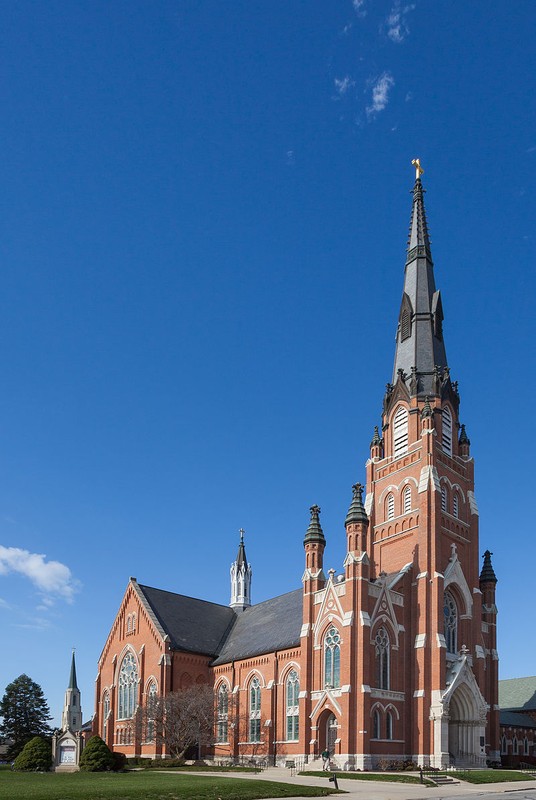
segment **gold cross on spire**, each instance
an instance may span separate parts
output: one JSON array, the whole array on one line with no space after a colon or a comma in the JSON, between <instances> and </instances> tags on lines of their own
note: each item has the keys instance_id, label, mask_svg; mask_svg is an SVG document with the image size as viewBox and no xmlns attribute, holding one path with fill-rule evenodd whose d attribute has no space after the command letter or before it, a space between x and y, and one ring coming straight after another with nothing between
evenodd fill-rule
<instances>
[{"instance_id":1,"label":"gold cross on spire","mask_svg":"<svg viewBox=\"0 0 536 800\"><path fill-rule=\"evenodd\" d=\"M412 160L411 164L415 167L416 175L416 180L420 180L420 175L424 173L424 171L420 164L420 160L421 159L417 158Z\"/></svg>"}]
</instances>

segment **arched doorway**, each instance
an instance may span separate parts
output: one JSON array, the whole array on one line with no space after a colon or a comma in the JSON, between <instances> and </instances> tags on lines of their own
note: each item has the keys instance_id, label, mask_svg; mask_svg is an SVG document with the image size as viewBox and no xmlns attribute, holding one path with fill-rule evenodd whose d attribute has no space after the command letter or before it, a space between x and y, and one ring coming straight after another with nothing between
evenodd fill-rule
<instances>
[{"instance_id":1,"label":"arched doorway","mask_svg":"<svg viewBox=\"0 0 536 800\"><path fill-rule=\"evenodd\" d=\"M461 684L454 692L449 704L448 747L450 759L456 766L474 766L481 763L484 749L483 744L484 727L481 721L478 707L473 694L467 684Z\"/></svg>"},{"instance_id":2,"label":"arched doorway","mask_svg":"<svg viewBox=\"0 0 536 800\"><path fill-rule=\"evenodd\" d=\"M338 737L338 727L337 720L334 714L330 714L327 719L326 724L326 748L329 752L332 757L335 752L335 743Z\"/></svg>"}]
</instances>

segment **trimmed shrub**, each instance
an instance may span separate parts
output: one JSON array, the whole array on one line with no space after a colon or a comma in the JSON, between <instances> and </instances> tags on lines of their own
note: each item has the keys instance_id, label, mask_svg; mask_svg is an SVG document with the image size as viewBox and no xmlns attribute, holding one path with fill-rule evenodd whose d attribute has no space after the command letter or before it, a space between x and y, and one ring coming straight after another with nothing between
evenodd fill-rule
<instances>
[{"instance_id":1,"label":"trimmed shrub","mask_svg":"<svg viewBox=\"0 0 536 800\"><path fill-rule=\"evenodd\" d=\"M90 739L82 752L80 759L80 769L86 771L102 771L113 770L115 761L114 755L100 736L95 735Z\"/></svg>"},{"instance_id":2,"label":"trimmed shrub","mask_svg":"<svg viewBox=\"0 0 536 800\"><path fill-rule=\"evenodd\" d=\"M112 750L112 754L114 761L112 766L112 770L116 772L120 772L125 770L127 759L125 754L120 752L113 752Z\"/></svg>"},{"instance_id":3,"label":"trimmed shrub","mask_svg":"<svg viewBox=\"0 0 536 800\"><path fill-rule=\"evenodd\" d=\"M48 741L38 736L36 736L26 743L24 747L14 762L14 769L18 771L48 771L52 765L52 760L51 747Z\"/></svg>"}]
</instances>

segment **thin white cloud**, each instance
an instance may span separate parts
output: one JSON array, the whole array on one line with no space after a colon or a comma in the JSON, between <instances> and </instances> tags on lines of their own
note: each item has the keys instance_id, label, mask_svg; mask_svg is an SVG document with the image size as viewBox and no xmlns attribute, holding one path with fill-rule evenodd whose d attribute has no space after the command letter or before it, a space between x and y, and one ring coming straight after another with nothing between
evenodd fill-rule
<instances>
[{"instance_id":1,"label":"thin white cloud","mask_svg":"<svg viewBox=\"0 0 536 800\"><path fill-rule=\"evenodd\" d=\"M295 151L293 150L288 150L286 153L286 164L290 166L294 166L295 162Z\"/></svg>"},{"instance_id":2,"label":"thin white cloud","mask_svg":"<svg viewBox=\"0 0 536 800\"><path fill-rule=\"evenodd\" d=\"M385 23L386 27L387 35L394 43L401 43L409 33L409 27L407 23L407 16L411 11L415 9L415 4L401 5L400 0L396 0L390 11Z\"/></svg>"},{"instance_id":3,"label":"thin white cloud","mask_svg":"<svg viewBox=\"0 0 536 800\"><path fill-rule=\"evenodd\" d=\"M536 151L536 146L532 146L528 148L526 152L528 153L532 153L532 152Z\"/></svg>"},{"instance_id":4,"label":"thin white cloud","mask_svg":"<svg viewBox=\"0 0 536 800\"><path fill-rule=\"evenodd\" d=\"M372 102L366 109L367 116L370 118L374 116L385 109L389 100L389 93L391 89L395 84L394 78L390 73L386 71L378 78L372 86Z\"/></svg>"},{"instance_id":5,"label":"thin white cloud","mask_svg":"<svg viewBox=\"0 0 536 800\"><path fill-rule=\"evenodd\" d=\"M365 0L352 0L352 4L355 11L358 16L363 17L366 15L366 9L364 8L365 4Z\"/></svg>"},{"instance_id":6,"label":"thin white cloud","mask_svg":"<svg viewBox=\"0 0 536 800\"><path fill-rule=\"evenodd\" d=\"M11 607L7 601L0 597L0 608L8 609L8 611Z\"/></svg>"},{"instance_id":7,"label":"thin white cloud","mask_svg":"<svg viewBox=\"0 0 536 800\"><path fill-rule=\"evenodd\" d=\"M349 89L355 85L355 80L354 82L348 74L342 79L335 78L334 82L337 93L341 96L345 94Z\"/></svg>"},{"instance_id":8,"label":"thin white cloud","mask_svg":"<svg viewBox=\"0 0 536 800\"><path fill-rule=\"evenodd\" d=\"M12 547L5 547L0 544L0 574L17 573L29 579L42 594L42 602L46 605L52 605L54 597L60 597L69 602L73 601L74 595L78 588L78 583L67 566L57 561L47 561L45 555L32 553L23 549Z\"/></svg>"}]
</instances>

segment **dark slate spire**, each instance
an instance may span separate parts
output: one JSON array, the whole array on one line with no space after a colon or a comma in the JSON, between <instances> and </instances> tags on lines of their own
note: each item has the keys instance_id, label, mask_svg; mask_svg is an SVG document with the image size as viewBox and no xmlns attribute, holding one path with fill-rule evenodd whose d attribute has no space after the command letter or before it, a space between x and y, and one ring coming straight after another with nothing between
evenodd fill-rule
<instances>
[{"instance_id":1,"label":"dark slate spire","mask_svg":"<svg viewBox=\"0 0 536 800\"><path fill-rule=\"evenodd\" d=\"M363 505L362 496L363 486L357 482L352 488L353 490L353 497L345 521L345 525L352 523L361 522L368 523L368 517Z\"/></svg>"},{"instance_id":2,"label":"dark slate spire","mask_svg":"<svg viewBox=\"0 0 536 800\"><path fill-rule=\"evenodd\" d=\"M319 516L321 509L317 504L310 507L311 518L304 540L304 544L311 542L319 542L325 545L325 539L321 525L320 526Z\"/></svg>"},{"instance_id":3,"label":"dark slate spire","mask_svg":"<svg viewBox=\"0 0 536 800\"><path fill-rule=\"evenodd\" d=\"M484 560L480 577L480 583L490 582L497 583L497 579L492 565L491 558L492 553L488 550L486 550L483 556Z\"/></svg>"},{"instance_id":4,"label":"dark slate spire","mask_svg":"<svg viewBox=\"0 0 536 800\"><path fill-rule=\"evenodd\" d=\"M435 287L431 249L424 203L424 191L420 177L422 170L419 163L415 159L416 178L413 190L413 199L403 293L396 339L396 350L392 383L396 383L399 374L412 375L415 381L414 393L421 396L437 394L437 387L434 382L434 375L438 367L442 373L447 364L442 332L442 321L443 317L440 294Z\"/></svg>"},{"instance_id":5,"label":"dark slate spire","mask_svg":"<svg viewBox=\"0 0 536 800\"><path fill-rule=\"evenodd\" d=\"M465 424L462 424L461 427L459 438L459 444L461 444L470 445L470 441L468 436L467 435L465 427Z\"/></svg>"},{"instance_id":6,"label":"dark slate spire","mask_svg":"<svg viewBox=\"0 0 536 800\"><path fill-rule=\"evenodd\" d=\"M370 444L370 447L379 446L381 446L382 442L382 440L379 434L379 430L378 426L374 426L374 433L373 438Z\"/></svg>"},{"instance_id":7,"label":"dark slate spire","mask_svg":"<svg viewBox=\"0 0 536 800\"><path fill-rule=\"evenodd\" d=\"M70 675L68 689L74 689L78 690L76 674L75 657L75 653L73 648L72 657Z\"/></svg>"},{"instance_id":8,"label":"dark slate spire","mask_svg":"<svg viewBox=\"0 0 536 800\"><path fill-rule=\"evenodd\" d=\"M247 562L245 550L244 539L244 535L245 531L241 528L239 532L240 534L240 540L236 562L236 563L239 568L243 566L247 569Z\"/></svg>"}]
</instances>

